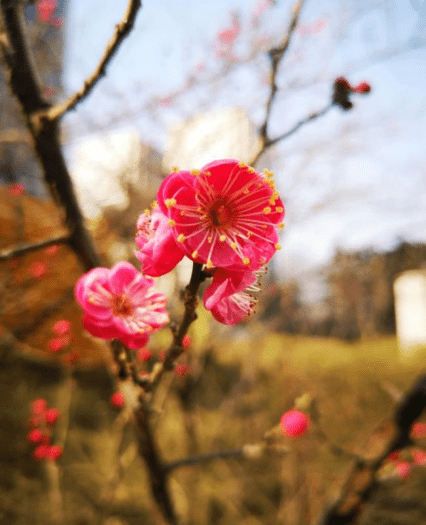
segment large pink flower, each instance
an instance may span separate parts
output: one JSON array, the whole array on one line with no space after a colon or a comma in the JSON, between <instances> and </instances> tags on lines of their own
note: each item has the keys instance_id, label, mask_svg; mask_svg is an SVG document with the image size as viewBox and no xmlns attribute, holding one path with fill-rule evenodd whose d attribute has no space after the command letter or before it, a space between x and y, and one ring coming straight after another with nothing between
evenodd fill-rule
<instances>
[{"instance_id":1,"label":"large pink flower","mask_svg":"<svg viewBox=\"0 0 426 525\"><path fill-rule=\"evenodd\" d=\"M168 224L169 219L158 209L154 209L152 213L147 209L139 218L137 224L137 232L135 241L140 250L135 252L135 255L141 263L141 271L146 275L157 277L169 272L180 262L184 255L180 246L175 242L172 229Z\"/></svg>"},{"instance_id":2,"label":"large pink flower","mask_svg":"<svg viewBox=\"0 0 426 525\"><path fill-rule=\"evenodd\" d=\"M75 287L75 297L84 310L83 326L90 334L103 339L120 339L123 343L131 348L137 348L143 346L147 343L151 332L165 325L168 321L168 315L165 309L166 298L163 294L155 292L153 280L142 275L129 262L120 262L111 269L105 268L96 268L89 271L78 280Z\"/></svg>"},{"instance_id":3,"label":"large pink flower","mask_svg":"<svg viewBox=\"0 0 426 525\"><path fill-rule=\"evenodd\" d=\"M163 181L157 196L159 205L163 213L168 216L175 240L181 245L186 255L194 261L206 264L208 268L216 267L234 270L256 270L271 259L276 250L280 248L277 228L283 226L284 206L275 188L271 172L266 170L261 174L246 165L235 160L226 159L209 163L199 171L178 171L171 174Z\"/></svg>"},{"instance_id":4,"label":"large pink flower","mask_svg":"<svg viewBox=\"0 0 426 525\"><path fill-rule=\"evenodd\" d=\"M257 277L255 273L249 270L243 270L231 271L219 268L214 270L212 284L204 291L203 300L205 308L210 311L215 319L223 324L234 325L254 312L256 301L249 291L259 290L253 286L257 282Z\"/></svg>"}]
</instances>

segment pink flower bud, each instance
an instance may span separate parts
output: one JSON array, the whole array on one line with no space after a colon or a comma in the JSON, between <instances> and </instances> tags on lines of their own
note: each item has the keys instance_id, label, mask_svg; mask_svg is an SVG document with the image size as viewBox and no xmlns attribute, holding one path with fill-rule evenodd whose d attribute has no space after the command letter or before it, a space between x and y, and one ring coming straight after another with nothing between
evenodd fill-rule
<instances>
[{"instance_id":1,"label":"pink flower bud","mask_svg":"<svg viewBox=\"0 0 426 525\"><path fill-rule=\"evenodd\" d=\"M41 442L41 441L43 437L43 433L41 430L37 429L32 429L27 436L28 441L33 444Z\"/></svg>"},{"instance_id":2,"label":"pink flower bud","mask_svg":"<svg viewBox=\"0 0 426 525\"><path fill-rule=\"evenodd\" d=\"M407 461L398 461L395 465L396 470L400 479L405 479L409 477L411 473L411 464Z\"/></svg>"},{"instance_id":3,"label":"pink flower bud","mask_svg":"<svg viewBox=\"0 0 426 525\"><path fill-rule=\"evenodd\" d=\"M189 348L192 343L192 341L191 337L187 334L183 337L182 342L182 347L186 349Z\"/></svg>"},{"instance_id":4,"label":"pink flower bud","mask_svg":"<svg viewBox=\"0 0 426 525\"><path fill-rule=\"evenodd\" d=\"M51 408L47 410L46 409L45 416L46 424L50 425L54 425L57 421L60 415L60 411L55 408Z\"/></svg>"},{"instance_id":5,"label":"pink flower bud","mask_svg":"<svg viewBox=\"0 0 426 525\"><path fill-rule=\"evenodd\" d=\"M425 438L426 436L426 423L424 422L417 422L412 425L411 430L411 434L414 439L418 439Z\"/></svg>"},{"instance_id":6,"label":"pink flower bud","mask_svg":"<svg viewBox=\"0 0 426 525\"><path fill-rule=\"evenodd\" d=\"M55 461L61 457L63 453L63 449L61 446L57 445L53 445L48 448L46 460L47 459L51 461Z\"/></svg>"},{"instance_id":7,"label":"pink flower bud","mask_svg":"<svg viewBox=\"0 0 426 525\"><path fill-rule=\"evenodd\" d=\"M44 250L44 253L47 255L52 256L57 254L60 248L59 245L55 244L48 247Z\"/></svg>"},{"instance_id":8,"label":"pink flower bud","mask_svg":"<svg viewBox=\"0 0 426 525\"><path fill-rule=\"evenodd\" d=\"M36 262L31 263L28 269L29 274L33 277L36 278L40 278L46 274L47 272L47 268L46 263L38 261L34 261Z\"/></svg>"},{"instance_id":9,"label":"pink flower bud","mask_svg":"<svg viewBox=\"0 0 426 525\"><path fill-rule=\"evenodd\" d=\"M53 338L48 341L48 347L51 352L56 352L60 351L63 347L64 346L63 341L61 338Z\"/></svg>"},{"instance_id":10,"label":"pink flower bud","mask_svg":"<svg viewBox=\"0 0 426 525\"><path fill-rule=\"evenodd\" d=\"M359 84L352 89L354 93L355 92L361 94L366 94L370 92L371 90L371 86L367 82L363 82Z\"/></svg>"},{"instance_id":11,"label":"pink flower bud","mask_svg":"<svg viewBox=\"0 0 426 525\"><path fill-rule=\"evenodd\" d=\"M283 414L280 421L281 428L284 434L289 437L298 437L304 434L310 424L310 420L308 416L303 412L297 409L293 409Z\"/></svg>"},{"instance_id":12,"label":"pink flower bud","mask_svg":"<svg viewBox=\"0 0 426 525\"><path fill-rule=\"evenodd\" d=\"M118 409L123 407L125 402L125 399L123 393L119 392L117 392L112 395L110 399L110 403L112 407Z\"/></svg>"},{"instance_id":13,"label":"pink flower bud","mask_svg":"<svg viewBox=\"0 0 426 525\"><path fill-rule=\"evenodd\" d=\"M42 460L47 458L49 452L49 448L51 448L47 445L39 445L32 453L34 458L38 461L42 461Z\"/></svg>"},{"instance_id":14,"label":"pink flower bud","mask_svg":"<svg viewBox=\"0 0 426 525\"><path fill-rule=\"evenodd\" d=\"M136 352L136 357L138 360L146 362L150 360L152 356L152 352L147 348L138 348Z\"/></svg>"},{"instance_id":15,"label":"pink flower bud","mask_svg":"<svg viewBox=\"0 0 426 525\"><path fill-rule=\"evenodd\" d=\"M412 453L413 457L413 462L418 465L426 465L426 451L424 450L414 449Z\"/></svg>"},{"instance_id":16,"label":"pink flower bud","mask_svg":"<svg viewBox=\"0 0 426 525\"><path fill-rule=\"evenodd\" d=\"M35 400L34 400L31 406L31 411L34 416L38 416L44 414L46 410L47 406L47 402L44 398L40 398Z\"/></svg>"},{"instance_id":17,"label":"pink flower bud","mask_svg":"<svg viewBox=\"0 0 426 525\"><path fill-rule=\"evenodd\" d=\"M71 326L71 322L65 319L64 319L58 321L54 323L52 327L52 331L57 335L59 336L64 335L70 332Z\"/></svg>"}]
</instances>

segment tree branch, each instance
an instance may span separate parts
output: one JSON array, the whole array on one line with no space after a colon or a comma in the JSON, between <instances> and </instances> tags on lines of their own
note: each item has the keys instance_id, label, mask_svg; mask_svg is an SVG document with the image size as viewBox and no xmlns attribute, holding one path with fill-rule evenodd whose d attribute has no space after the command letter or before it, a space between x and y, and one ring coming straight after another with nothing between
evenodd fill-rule
<instances>
[{"instance_id":1,"label":"tree branch","mask_svg":"<svg viewBox=\"0 0 426 525\"><path fill-rule=\"evenodd\" d=\"M205 454L183 458L163 465L163 470L168 473L172 470L184 466L189 466L210 461L216 459L241 458L245 456L243 448L238 448L236 449L226 450L207 453Z\"/></svg>"},{"instance_id":2,"label":"tree branch","mask_svg":"<svg viewBox=\"0 0 426 525\"><path fill-rule=\"evenodd\" d=\"M38 250L52 245L59 244L65 244L69 242L70 236L67 234L65 234L60 236L43 241L33 243L29 243L21 244L12 248L4 249L0 251L0 260L5 260L20 256L24 254L29 252Z\"/></svg>"},{"instance_id":3,"label":"tree branch","mask_svg":"<svg viewBox=\"0 0 426 525\"><path fill-rule=\"evenodd\" d=\"M83 87L66 101L62 102L39 114L39 117L45 118L52 121L59 119L67 112L75 108L77 104L84 100L90 93L99 80L106 75L106 68L109 63L123 41L128 35L133 27L138 10L142 5L141 0L129 0L126 12L120 23L116 25L114 34L108 43L104 54L95 70L92 74L84 83Z\"/></svg>"}]
</instances>

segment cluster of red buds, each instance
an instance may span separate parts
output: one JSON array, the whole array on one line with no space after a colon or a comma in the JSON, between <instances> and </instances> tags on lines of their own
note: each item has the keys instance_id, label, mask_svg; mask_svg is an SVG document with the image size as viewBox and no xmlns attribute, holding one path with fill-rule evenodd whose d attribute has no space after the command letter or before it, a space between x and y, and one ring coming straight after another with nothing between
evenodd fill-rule
<instances>
[{"instance_id":1,"label":"cluster of red buds","mask_svg":"<svg viewBox=\"0 0 426 525\"><path fill-rule=\"evenodd\" d=\"M51 444L51 437L52 429L60 416L59 410L55 408L48 408L46 400L42 398L34 400L31 406L31 415L29 422L32 429L27 436L28 441L33 444L37 445L32 454L34 458L38 461L46 460L55 461L61 457L63 450L61 446Z\"/></svg>"},{"instance_id":2,"label":"cluster of red buds","mask_svg":"<svg viewBox=\"0 0 426 525\"><path fill-rule=\"evenodd\" d=\"M368 94L371 90L371 86L366 82L362 82L356 86L352 87L346 78L342 77L338 77L334 82L333 103L339 106L344 110L348 110L352 108L353 104L350 100L350 94L354 93L361 94Z\"/></svg>"}]
</instances>

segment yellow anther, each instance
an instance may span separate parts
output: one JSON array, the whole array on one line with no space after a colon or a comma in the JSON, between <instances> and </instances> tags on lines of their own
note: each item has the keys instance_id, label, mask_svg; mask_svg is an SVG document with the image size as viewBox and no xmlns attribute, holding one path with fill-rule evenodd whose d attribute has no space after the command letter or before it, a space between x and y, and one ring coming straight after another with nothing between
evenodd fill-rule
<instances>
[{"instance_id":1,"label":"yellow anther","mask_svg":"<svg viewBox=\"0 0 426 525\"><path fill-rule=\"evenodd\" d=\"M193 169L195 170L191 170L190 173L191 175L195 176L199 176L200 174L200 170Z\"/></svg>"},{"instance_id":2,"label":"yellow anther","mask_svg":"<svg viewBox=\"0 0 426 525\"><path fill-rule=\"evenodd\" d=\"M176 172L175 173L179 171L179 168L177 166L173 166L172 168L172 172Z\"/></svg>"},{"instance_id":3,"label":"yellow anther","mask_svg":"<svg viewBox=\"0 0 426 525\"><path fill-rule=\"evenodd\" d=\"M144 213L145 216L150 216L151 213L149 209L145 209L143 213Z\"/></svg>"},{"instance_id":4,"label":"yellow anther","mask_svg":"<svg viewBox=\"0 0 426 525\"><path fill-rule=\"evenodd\" d=\"M172 219L169 219L167 222L168 225L172 227L175 226L176 222Z\"/></svg>"},{"instance_id":5,"label":"yellow anther","mask_svg":"<svg viewBox=\"0 0 426 525\"><path fill-rule=\"evenodd\" d=\"M234 242L233 242L230 244L231 248L235 250L237 248L237 244Z\"/></svg>"},{"instance_id":6,"label":"yellow anther","mask_svg":"<svg viewBox=\"0 0 426 525\"><path fill-rule=\"evenodd\" d=\"M251 231L247 231L246 236L247 234L248 239L252 234L252 232Z\"/></svg>"},{"instance_id":7,"label":"yellow anther","mask_svg":"<svg viewBox=\"0 0 426 525\"><path fill-rule=\"evenodd\" d=\"M212 236L209 236L207 239L208 243L212 243Z\"/></svg>"},{"instance_id":8,"label":"yellow anther","mask_svg":"<svg viewBox=\"0 0 426 525\"><path fill-rule=\"evenodd\" d=\"M204 171L203 174L204 175L208 177L211 176L211 172L207 170L208 171Z\"/></svg>"},{"instance_id":9,"label":"yellow anther","mask_svg":"<svg viewBox=\"0 0 426 525\"><path fill-rule=\"evenodd\" d=\"M247 166L247 164L243 162L240 162L238 165L239 168L246 168Z\"/></svg>"},{"instance_id":10,"label":"yellow anther","mask_svg":"<svg viewBox=\"0 0 426 525\"><path fill-rule=\"evenodd\" d=\"M261 227L262 229L266 229L267 227L267 225L266 224L262 224Z\"/></svg>"},{"instance_id":11,"label":"yellow anther","mask_svg":"<svg viewBox=\"0 0 426 525\"><path fill-rule=\"evenodd\" d=\"M206 267L210 269L211 268L213 267L213 264L211 260L209 258L207 261Z\"/></svg>"},{"instance_id":12,"label":"yellow anther","mask_svg":"<svg viewBox=\"0 0 426 525\"><path fill-rule=\"evenodd\" d=\"M196 259L198 256L198 251L196 250L194 250L191 256L192 256L193 259Z\"/></svg>"},{"instance_id":13,"label":"yellow anther","mask_svg":"<svg viewBox=\"0 0 426 525\"><path fill-rule=\"evenodd\" d=\"M278 243L277 242L274 246L276 250L280 250L282 248L280 244Z\"/></svg>"},{"instance_id":14,"label":"yellow anther","mask_svg":"<svg viewBox=\"0 0 426 525\"><path fill-rule=\"evenodd\" d=\"M272 196L269 200L269 202L268 200L269 204L274 205L275 203L275 198Z\"/></svg>"},{"instance_id":15,"label":"yellow anther","mask_svg":"<svg viewBox=\"0 0 426 525\"><path fill-rule=\"evenodd\" d=\"M181 210L180 213L181 216L183 216L187 213L183 210Z\"/></svg>"},{"instance_id":16,"label":"yellow anther","mask_svg":"<svg viewBox=\"0 0 426 525\"><path fill-rule=\"evenodd\" d=\"M223 242L226 240L226 235L221 235L219 238L220 241Z\"/></svg>"},{"instance_id":17,"label":"yellow anther","mask_svg":"<svg viewBox=\"0 0 426 525\"><path fill-rule=\"evenodd\" d=\"M243 264L248 265L250 264L250 259L248 257L244 257L242 260Z\"/></svg>"},{"instance_id":18,"label":"yellow anther","mask_svg":"<svg viewBox=\"0 0 426 525\"><path fill-rule=\"evenodd\" d=\"M151 208L154 209L158 208L158 203L155 199L151 204Z\"/></svg>"},{"instance_id":19,"label":"yellow anther","mask_svg":"<svg viewBox=\"0 0 426 525\"><path fill-rule=\"evenodd\" d=\"M249 173L254 173L255 171L256 170L252 167L249 167L248 170Z\"/></svg>"},{"instance_id":20,"label":"yellow anther","mask_svg":"<svg viewBox=\"0 0 426 525\"><path fill-rule=\"evenodd\" d=\"M284 228L284 223L282 222L280 223L278 223L278 228Z\"/></svg>"},{"instance_id":21,"label":"yellow anther","mask_svg":"<svg viewBox=\"0 0 426 525\"><path fill-rule=\"evenodd\" d=\"M165 201L164 201L167 208L170 208L176 205L176 199L172 198L170 199L165 199Z\"/></svg>"},{"instance_id":22,"label":"yellow anther","mask_svg":"<svg viewBox=\"0 0 426 525\"><path fill-rule=\"evenodd\" d=\"M271 213L271 209L270 207L266 207L263 209L263 213L266 214L267 214Z\"/></svg>"},{"instance_id":23,"label":"yellow anther","mask_svg":"<svg viewBox=\"0 0 426 525\"><path fill-rule=\"evenodd\" d=\"M179 243L183 243L184 242L186 238L185 238L184 234L180 233L177 239L177 240Z\"/></svg>"},{"instance_id":24,"label":"yellow anther","mask_svg":"<svg viewBox=\"0 0 426 525\"><path fill-rule=\"evenodd\" d=\"M276 211L281 213L283 210L283 208L281 207L276 207Z\"/></svg>"},{"instance_id":25,"label":"yellow anther","mask_svg":"<svg viewBox=\"0 0 426 525\"><path fill-rule=\"evenodd\" d=\"M249 195L249 190L247 187L244 191L243 189L243 193L247 195L248 193Z\"/></svg>"}]
</instances>

